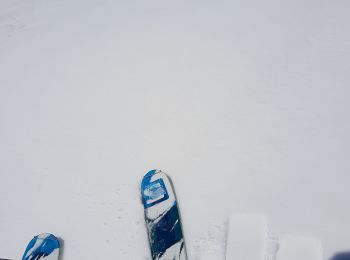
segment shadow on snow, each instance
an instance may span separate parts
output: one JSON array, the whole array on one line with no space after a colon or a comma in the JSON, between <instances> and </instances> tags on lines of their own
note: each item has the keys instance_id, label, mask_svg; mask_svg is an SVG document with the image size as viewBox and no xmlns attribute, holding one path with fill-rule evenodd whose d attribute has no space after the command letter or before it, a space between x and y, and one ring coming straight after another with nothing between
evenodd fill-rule
<instances>
[{"instance_id":1,"label":"shadow on snow","mask_svg":"<svg viewBox=\"0 0 350 260\"><path fill-rule=\"evenodd\" d=\"M350 252L341 252L336 254L329 260L350 260Z\"/></svg>"}]
</instances>

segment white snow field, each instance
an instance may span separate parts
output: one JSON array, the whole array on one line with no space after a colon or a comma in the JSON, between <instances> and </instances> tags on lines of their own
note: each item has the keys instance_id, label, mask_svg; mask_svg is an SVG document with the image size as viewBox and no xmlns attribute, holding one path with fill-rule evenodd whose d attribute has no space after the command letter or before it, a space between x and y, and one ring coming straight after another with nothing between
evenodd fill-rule
<instances>
[{"instance_id":1,"label":"white snow field","mask_svg":"<svg viewBox=\"0 0 350 260\"><path fill-rule=\"evenodd\" d=\"M272 235L268 227L269 227L268 219L266 216L259 214L236 214L229 217L229 222L226 245L226 260L233 260L237 259L244 260L294 260L298 259L317 260L323 260L323 250L321 242L317 239L308 237L286 234Z\"/></svg>"},{"instance_id":2,"label":"white snow field","mask_svg":"<svg viewBox=\"0 0 350 260\"><path fill-rule=\"evenodd\" d=\"M279 237L279 248L277 256L277 260L290 260L301 259L318 260L322 260L322 246L320 241L316 239L296 236L286 235L282 235L284 236Z\"/></svg>"},{"instance_id":3,"label":"white snow field","mask_svg":"<svg viewBox=\"0 0 350 260\"><path fill-rule=\"evenodd\" d=\"M350 159L350 0L255 0L219 1L110 0L0 0L0 258L20 259L28 242L36 234L50 232L65 240L61 260L150 259L142 206L139 197L141 177L150 169L160 168L172 177L180 206L189 260L225 260L226 236L229 216L233 214L263 214L269 218L269 230L274 234L290 234L297 237L311 237L322 243L324 260L341 251L350 251L350 209L349 205ZM305 246L287 238L287 244Z\"/></svg>"},{"instance_id":4,"label":"white snow field","mask_svg":"<svg viewBox=\"0 0 350 260\"><path fill-rule=\"evenodd\" d=\"M268 232L267 218L264 216L239 214L241 215L234 215L229 218L229 222L226 247L226 260L233 260L237 259L244 260L261 260L265 259L266 247L266 243Z\"/></svg>"}]
</instances>

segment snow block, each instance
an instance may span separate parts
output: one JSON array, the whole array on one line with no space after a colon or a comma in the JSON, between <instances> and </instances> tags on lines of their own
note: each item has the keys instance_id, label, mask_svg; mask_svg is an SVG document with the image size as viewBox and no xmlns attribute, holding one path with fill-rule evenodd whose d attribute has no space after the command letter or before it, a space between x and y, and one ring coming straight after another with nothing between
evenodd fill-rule
<instances>
[{"instance_id":1,"label":"snow block","mask_svg":"<svg viewBox=\"0 0 350 260\"><path fill-rule=\"evenodd\" d=\"M299 236L289 235L279 235L279 248L277 256L277 260L322 260L323 258L323 253L321 241L317 239Z\"/></svg>"},{"instance_id":2,"label":"snow block","mask_svg":"<svg viewBox=\"0 0 350 260\"><path fill-rule=\"evenodd\" d=\"M266 215L252 214L238 214L236 215L232 215L229 219L229 225L227 237L226 254L226 260L264 260L266 243L267 238L268 234L268 223Z\"/></svg>"}]
</instances>

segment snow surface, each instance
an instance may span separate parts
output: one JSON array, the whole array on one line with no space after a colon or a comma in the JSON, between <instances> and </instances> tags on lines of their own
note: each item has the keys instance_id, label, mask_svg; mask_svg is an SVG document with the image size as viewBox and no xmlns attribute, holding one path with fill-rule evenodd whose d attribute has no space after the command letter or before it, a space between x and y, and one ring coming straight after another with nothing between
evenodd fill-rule
<instances>
[{"instance_id":1,"label":"snow surface","mask_svg":"<svg viewBox=\"0 0 350 260\"><path fill-rule=\"evenodd\" d=\"M141 178L150 169L158 168L167 172L173 179L179 200L189 260L224 259L227 221L229 214L264 212L269 218L271 232L314 237L322 241L325 260L338 251L349 251L350 231L349 185L350 123L350 70L350 2L345 0L190 1L34 0L1 0L0 5L0 176L0 256L19 260L29 240L36 234L50 232L64 239L63 260L92 259L150 259L139 189Z\"/></svg>"},{"instance_id":2,"label":"snow surface","mask_svg":"<svg viewBox=\"0 0 350 260\"><path fill-rule=\"evenodd\" d=\"M268 225L266 216L254 215L249 215L241 214L239 215L234 215L229 218L229 225L227 238L226 255L226 260L233 260L237 259L244 260L265 260L267 238L268 232Z\"/></svg>"},{"instance_id":3,"label":"snow surface","mask_svg":"<svg viewBox=\"0 0 350 260\"><path fill-rule=\"evenodd\" d=\"M323 250L321 242L317 239L303 236L299 236L288 234L277 234L272 235L268 227L269 225L267 216L260 214L236 214L229 217L229 225L227 231L226 252L226 256L225 260L236 260L234 259L246 260L323 260Z\"/></svg>"},{"instance_id":4,"label":"snow surface","mask_svg":"<svg viewBox=\"0 0 350 260\"><path fill-rule=\"evenodd\" d=\"M322 247L321 243L318 239L288 235L284 235L279 237L279 248L277 256L277 260L292 260L299 259L318 260L322 260Z\"/></svg>"}]
</instances>

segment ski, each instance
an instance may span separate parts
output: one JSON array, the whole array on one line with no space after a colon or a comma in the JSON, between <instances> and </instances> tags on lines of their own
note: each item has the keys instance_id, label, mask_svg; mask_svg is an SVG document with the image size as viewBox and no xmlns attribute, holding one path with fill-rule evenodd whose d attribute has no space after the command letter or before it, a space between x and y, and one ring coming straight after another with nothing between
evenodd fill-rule
<instances>
[{"instance_id":1,"label":"ski","mask_svg":"<svg viewBox=\"0 0 350 260\"><path fill-rule=\"evenodd\" d=\"M44 233L34 237L29 243L22 258L22 260L43 260L41 259L50 260L58 260L59 254L60 244L58 240L54 235L48 233Z\"/></svg>"},{"instance_id":2,"label":"ski","mask_svg":"<svg viewBox=\"0 0 350 260\"><path fill-rule=\"evenodd\" d=\"M141 186L141 192L145 215L145 218L152 257L153 260L187 260L187 255L183 235L180 216L175 193L171 180L165 173L160 170L150 170L143 178Z\"/></svg>"}]
</instances>

